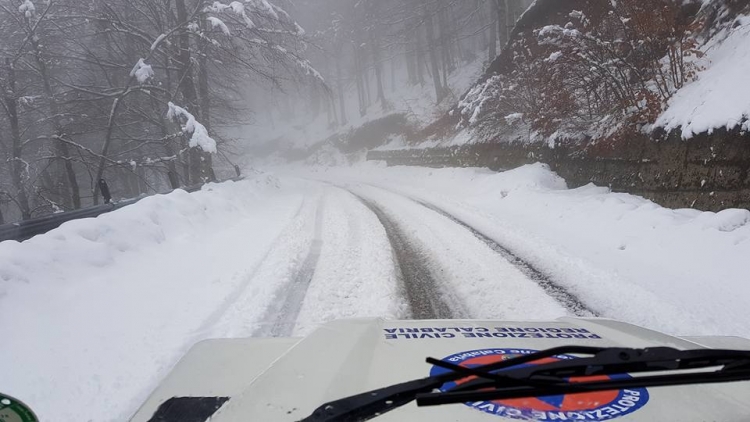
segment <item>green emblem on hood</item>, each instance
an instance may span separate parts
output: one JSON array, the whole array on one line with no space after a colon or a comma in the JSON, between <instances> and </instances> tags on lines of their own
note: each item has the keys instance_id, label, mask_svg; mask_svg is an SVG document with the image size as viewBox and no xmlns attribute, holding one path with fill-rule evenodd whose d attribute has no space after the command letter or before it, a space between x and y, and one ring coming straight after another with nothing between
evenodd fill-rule
<instances>
[{"instance_id":1,"label":"green emblem on hood","mask_svg":"<svg viewBox=\"0 0 750 422\"><path fill-rule=\"evenodd\" d=\"M39 422L39 420L36 416L25 404L14 398L0 394L0 422Z\"/></svg>"}]
</instances>

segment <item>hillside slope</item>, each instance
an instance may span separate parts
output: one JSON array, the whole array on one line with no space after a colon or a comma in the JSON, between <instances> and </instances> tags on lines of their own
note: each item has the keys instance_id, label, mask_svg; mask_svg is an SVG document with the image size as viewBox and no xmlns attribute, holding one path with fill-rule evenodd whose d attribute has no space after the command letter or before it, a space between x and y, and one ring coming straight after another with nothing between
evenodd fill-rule
<instances>
[{"instance_id":1,"label":"hillside slope","mask_svg":"<svg viewBox=\"0 0 750 422\"><path fill-rule=\"evenodd\" d=\"M371 154L371 158L386 159L393 164L480 166L507 168L538 161L547 163L575 187L592 182L619 191L635 193L668 206L718 210L730 207L750 207L750 149L748 140L750 93L744 79L750 67L750 1L687 1L659 0L657 8L653 2L640 1L609 3L584 0L539 0L522 16L506 49L456 106L421 133L421 141L408 147L424 152L391 151Z\"/></svg>"}]
</instances>

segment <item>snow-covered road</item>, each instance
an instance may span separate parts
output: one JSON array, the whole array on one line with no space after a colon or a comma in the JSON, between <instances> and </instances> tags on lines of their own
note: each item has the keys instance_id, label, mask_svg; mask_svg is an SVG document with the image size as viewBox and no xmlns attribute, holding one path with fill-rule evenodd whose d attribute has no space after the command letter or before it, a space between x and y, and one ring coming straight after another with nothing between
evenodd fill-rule
<instances>
[{"instance_id":1,"label":"snow-covered road","mask_svg":"<svg viewBox=\"0 0 750 422\"><path fill-rule=\"evenodd\" d=\"M2 390L29 403L45 421L119 421L127 419L190 346L204 338L305 335L324 321L351 317L429 318L553 319L565 315L612 317L676 334L713 334L750 335L742 321L749 317L746 256L750 248L750 212L734 209L720 214L666 210L634 196L613 194L595 187L567 190L545 167L529 167L501 175L477 170L386 169L377 167L323 171L279 170L277 176L259 175L246 181L213 186L191 195L181 192L153 198L96 219L76 221L24 243L0 242L0 328L5 336L0 351ZM689 257L710 257L716 269L706 271L698 260L684 261ZM703 288L718 274L723 282Z\"/></svg>"}]
</instances>

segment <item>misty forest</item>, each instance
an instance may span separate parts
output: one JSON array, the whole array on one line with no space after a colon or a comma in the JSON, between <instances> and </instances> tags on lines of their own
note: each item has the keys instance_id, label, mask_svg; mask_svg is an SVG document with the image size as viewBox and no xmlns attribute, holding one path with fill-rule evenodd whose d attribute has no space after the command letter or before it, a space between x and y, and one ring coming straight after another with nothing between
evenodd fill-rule
<instances>
[{"instance_id":1,"label":"misty forest","mask_svg":"<svg viewBox=\"0 0 750 422\"><path fill-rule=\"evenodd\" d=\"M5 1L0 6L0 84L3 94L0 126L0 222L25 219L101 203L99 180L104 179L115 197L130 198L235 175L235 157L243 153L243 141L259 138L253 129L259 120L287 121L298 115L325 116L329 127L334 128L375 105L385 110L393 109L389 94L402 87L403 74L411 85L429 86L437 103L448 95L447 76L480 56L488 64L508 39L511 28L528 3L516 0L494 1L294 1L271 2L264 0L227 3L190 0L43 0ZM345 95L356 89L356 99Z\"/></svg>"}]
</instances>

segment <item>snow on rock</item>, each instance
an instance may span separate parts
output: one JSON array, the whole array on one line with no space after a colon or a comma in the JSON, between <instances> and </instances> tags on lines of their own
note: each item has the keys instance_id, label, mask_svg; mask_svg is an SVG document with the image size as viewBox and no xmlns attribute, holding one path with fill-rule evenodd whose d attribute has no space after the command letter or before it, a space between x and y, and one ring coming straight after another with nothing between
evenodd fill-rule
<instances>
[{"instance_id":1,"label":"snow on rock","mask_svg":"<svg viewBox=\"0 0 750 422\"><path fill-rule=\"evenodd\" d=\"M750 72L750 17L744 16L739 18L732 27L715 36L703 49L707 68L698 74L698 79L679 90L669 102L667 110L656 120L655 127L662 127L668 131L681 128L683 138L688 139L697 134L705 132L711 133L718 128L734 129L738 127L746 131L750 130L750 84L747 79Z\"/></svg>"},{"instance_id":2,"label":"snow on rock","mask_svg":"<svg viewBox=\"0 0 750 422\"><path fill-rule=\"evenodd\" d=\"M213 153L217 153L217 145L215 140L209 136L208 132L204 125L198 122L193 115L183 108L169 102L169 110L167 116L168 119L179 121L182 127L183 132L192 135L189 141L190 148L200 147L204 152Z\"/></svg>"},{"instance_id":3,"label":"snow on rock","mask_svg":"<svg viewBox=\"0 0 750 422\"><path fill-rule=\"evenodd\" d=\"M154 77L154 72L151 65L146 65L142 57L136 64L130 73L130 77L135 77L140 84L144 84L150 79Z\"/></svg>"}]
</instances>

